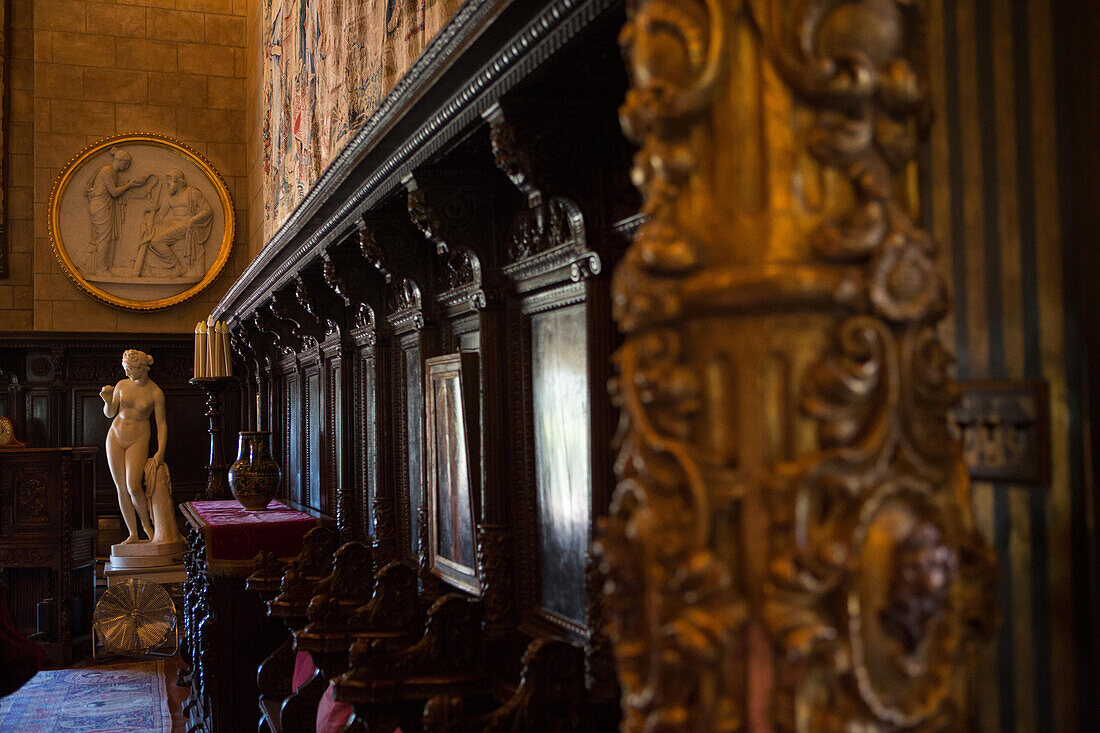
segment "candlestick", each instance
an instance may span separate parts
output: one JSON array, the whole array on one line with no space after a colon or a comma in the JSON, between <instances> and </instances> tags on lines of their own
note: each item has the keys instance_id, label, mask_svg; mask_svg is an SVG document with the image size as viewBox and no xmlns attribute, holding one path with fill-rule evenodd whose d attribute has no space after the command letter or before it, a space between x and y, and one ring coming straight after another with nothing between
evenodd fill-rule
<instances>
[{"instance_id":1,"label":"candlestick","mask_svg":"<svg viewBox=\"0 0 1100 733\"><path fill-rule=\"evenodd\" d=\"M203 498L209 500L230 498L227 479L227 475L229 466L224 457L223 432L224 403L222 394L233 380L227 377L203 377L190 380L191 384L202 389L206 396L206 416L209 420L210 450L207 468L208 474L206 489Z\"/></svg>"}]
</instances>

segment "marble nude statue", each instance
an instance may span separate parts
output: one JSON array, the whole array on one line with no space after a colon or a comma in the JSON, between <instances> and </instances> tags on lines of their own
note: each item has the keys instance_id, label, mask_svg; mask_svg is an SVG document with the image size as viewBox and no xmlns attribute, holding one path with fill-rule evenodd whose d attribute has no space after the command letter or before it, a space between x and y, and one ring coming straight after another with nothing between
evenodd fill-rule
<instances>
[{"instance_id":1,"label":"marble nude statue","mask_svg":"<svg viewBox=\"0 0 1100 733\"><path fill-rule=\"evenodd\" d=\"M127 376L113 387L106 385L100 391L105 417L114 418L106 438L106 451L110 471L118 493L120 508L129 534L122 544L139 543L138 522L152 542L171 542L179 539L172 508L170 482L164 460L168 434L163 391L147 376L154 359L142 351L131 349L123 353L122 365ZM158 448L152 459L149 455L150 417L156 418ZM163 522L164 527L154 526Z\"/></svg>"}]
</instances>

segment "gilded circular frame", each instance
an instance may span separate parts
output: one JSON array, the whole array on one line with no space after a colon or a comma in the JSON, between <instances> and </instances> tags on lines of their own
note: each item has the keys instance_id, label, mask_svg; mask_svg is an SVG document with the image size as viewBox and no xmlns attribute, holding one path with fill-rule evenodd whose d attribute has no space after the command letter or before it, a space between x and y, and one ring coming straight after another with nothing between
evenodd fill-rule
<instances>
[{"instance_id":1,"label":"gilded circular frame","mask_svg":"<svg viewBox=\"0 0 1100 733\"><path fill-rule=\"evenodd\" d=\"M54 183L48 203L48 231L51 245L67 276L85 293L108 305L127 310L150 311L170 308L197 296L217 278L230 257L236 226L232 197L221 175L202 155L173 138L152 133L128 133L105 138L85 148L68 162Z\"/></svg>"}]
</instances>

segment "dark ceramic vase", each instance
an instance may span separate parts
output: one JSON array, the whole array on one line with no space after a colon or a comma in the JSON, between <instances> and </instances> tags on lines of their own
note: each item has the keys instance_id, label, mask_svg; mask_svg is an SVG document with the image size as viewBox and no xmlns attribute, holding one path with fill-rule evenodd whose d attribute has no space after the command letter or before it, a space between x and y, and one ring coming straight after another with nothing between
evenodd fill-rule
<instances>
[{"instance_id":1,"label":"dark ceramic vase","mask_svg":"<svg viewBox=\"0 0 1100 733\"><path fill-rule=\"evenodd\" d=\"M247 510L264 510L275 496L281 482L281 472L278 465L271 456L269 445L270 431L240 431L238 457L229 470L228 479L234 498Z\"/></svg>"}]
</instances>

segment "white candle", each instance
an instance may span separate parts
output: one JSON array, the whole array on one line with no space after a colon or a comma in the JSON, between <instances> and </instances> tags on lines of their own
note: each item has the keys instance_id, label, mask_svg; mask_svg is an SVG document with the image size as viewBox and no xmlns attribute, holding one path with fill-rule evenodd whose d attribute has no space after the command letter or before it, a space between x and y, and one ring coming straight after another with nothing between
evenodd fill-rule
<instances>
[{"instance_id":1,"label":"white candle","mask_svg":"<svg viewBox=\"0 0 1100 733\"><path fill-rule=\"evenodd\" d=\"M228 377L232 376L232 354L230 345L228 324L221 322L222 357L224 376Z\"/></svg>"},{"instance_id":2,"label":"white candle","mask_svg":"<svg viewBox=\"0 0 1100 733\"><path fill-rule=\"evenodd\" d=\"M199 360L199 349L200 337L199 324L197 323L194 329L194 348L193 371L193 376L197 378L200 376Z\"/></svg>"},{"instance_id":3,"label":"white candle","mask_svg":"<svg viewBox=\"0 0 1100 733\"><path fill-rule=\"evenodd\" d=\"M255 402L256 412L256 431L262 430L261 407L261 399L260 394L257 393Z\"/></svg>"},{"instance_id":4,"label":"white candle","mask_svg":"<svg viewBox=\"0 0 1100 733\"><path fill-rule=\"evenodd\" d=\"M207 349L207 330L206 323L200 321L197 327L196 350L196 376L201 377L208 377Z\"/></svg>"},{"instance_id":5,"label":"white candle","mask_svg":"<svg viewBox=\"0 0 1100 733\"><path fill-rule=\"evenodd\" d=\"M212 377L216 377L220 375L217 362L217 357L218 349L215 324L208 318L206 323L207 327L206 331L207 335L207 368L208 376Z\"/></svg>"}]
</instances>

